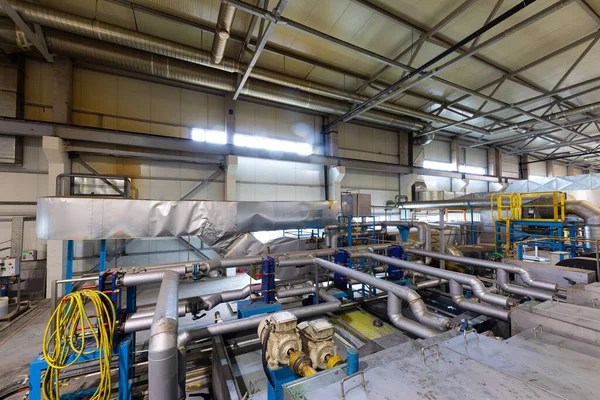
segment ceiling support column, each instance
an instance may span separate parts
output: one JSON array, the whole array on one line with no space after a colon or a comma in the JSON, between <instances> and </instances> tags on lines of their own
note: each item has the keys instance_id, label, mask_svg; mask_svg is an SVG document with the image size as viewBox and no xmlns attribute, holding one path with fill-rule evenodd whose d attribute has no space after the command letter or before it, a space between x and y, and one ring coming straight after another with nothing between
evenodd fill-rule
<instances>
[{"instance_id":1,"label":"ceiling support column","mask_svg":"<svg viewBox=\"0 0 600 400\"><path fill-rule=\"evenodd\" d=\"M68 157L68 153L64 151L64 141L56 137L43 137L42 146L45 155L48 161L48 195L54 195L56 190L56 179L58 175L71 172L71 163ZM47 240L47 250L46 293L46 298L50 298L52 287L52 281L65 278L67 247L67 241L59 240ZM64 290L64 285L59 285L57 295L61 297Z\"/></svg>"}]
</instances>

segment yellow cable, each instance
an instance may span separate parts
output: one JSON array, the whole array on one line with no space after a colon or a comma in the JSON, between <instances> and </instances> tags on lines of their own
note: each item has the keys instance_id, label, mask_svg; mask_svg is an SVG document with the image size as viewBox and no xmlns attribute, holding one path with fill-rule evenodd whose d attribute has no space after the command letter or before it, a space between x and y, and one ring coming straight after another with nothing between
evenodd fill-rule
<instances>
[{"instance_id":1,"label":"yellow cable","mask_svg":"<svg viewBox=\"0 0 600 400\"><path fill-rule=\"evenodd\" d=\"M113 303L107 295L97 290L87 289L72 293L64 298L52 314L45 330L42 349L45 360L48 365L42 385L42 392L45 400L59 400L60 376L60 371L76 363L83 354L91 354L99 350L100 383L90 400L110 400L111 388L110 366L112 358L113 337L115 329L116 313ZM96 317L96 326L92 324L85 308L89 302L93 305ZM90 337L94 340L91 349L86 351L86 337ZM66 363L70 354L76 355L70 363ZM81 332L80 338L77 333Z\"/></svg>"}]
</instances>

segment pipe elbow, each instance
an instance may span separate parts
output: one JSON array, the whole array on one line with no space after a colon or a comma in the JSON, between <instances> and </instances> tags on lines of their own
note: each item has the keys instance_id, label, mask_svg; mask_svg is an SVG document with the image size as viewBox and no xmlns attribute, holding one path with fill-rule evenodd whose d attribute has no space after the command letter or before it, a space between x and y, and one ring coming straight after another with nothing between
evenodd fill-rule
<instances>
[{"instance_id":1,"label":"pipe elbow","mask_svg":"<svg viewBox=\"0 0 600 400\"><path fill-rule=\"evenodd\" d=\"M183 332L179 333L177 337L177 347L180 348L186 347L187 345L191 340L192 339L190 334L187 330Z\"/></svg>"}]
</instances>

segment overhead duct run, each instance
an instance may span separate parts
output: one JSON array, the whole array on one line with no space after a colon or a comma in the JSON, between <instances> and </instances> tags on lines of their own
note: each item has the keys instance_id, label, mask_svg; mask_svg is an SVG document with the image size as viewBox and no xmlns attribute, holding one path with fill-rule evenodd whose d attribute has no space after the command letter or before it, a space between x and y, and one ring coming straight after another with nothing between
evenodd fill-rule
<instances>
[{"instance_id":1,"label":"overhead duct run","mask_svg":"<svg viewBox=\"0 0 600 400\"><path fill-rule=\"evenodd\" d=\"M229 58L224 58L218 63L213 62L212 54L197 48L92 19L64 12L25 2L11 0L11 4L20 14L25 21L39 24L43 26L141 50L233 73L244 73L248 65ZM364 102L368 97L330 86L287 75L259 67L253 67L250 77L260 80L347 102L358 103ZM457 121L399 105L390 103L381 103L376 108L392 113L404 115L444 124L452 124ZM456 128L486 134L490 134L484 129L473 125L465 124ZM15 43L14 36L8 39L11 43ZM420 126L419 131L425 127L416 121Z\"/></svg>"},{"instance_id":2,"label":"overhead duct run","mask_svg":"<svg viewBox=\"0 0 600 400\"><path fill-rule=\"evenodd\" d=\"M211 60L216 64L220 64L223 59L228 39L229 39L231 29L236 12L236 8L230 5L223 3L221 3L217 20L217 24L215 30L215 34L212 46L211 55Z\"/></svg>"},{"instance_id":3,"label":"overhead duct run","mask_svg":"<svg viewBox=\"0 0 600 400\"><path fill-rule=\"evenodd\" d=\"M430 143L434 140L435 136L435 133L430 133L423 135L414 137L413 144L415 145L422 146L426 145Z\"/></svg>"},{"instance_id":4,"label":"overhead duct run","mask_svg":"<svg viewBox=\"0 0 600 400\"><path fill-rule=\"evenodd\" d=\"M119 239L153 237L174 237L197 236L222 257L237 257L262 254L266 251L265 245L248 232L293 229L321 228L336 221L340 210L339 203L326 201L318 202L232 202L210 201L171 201L83 198L73 198L47 197L38 199L37 218L37 237L46 239L79 240Z\"/></svg>"}]
</instances>

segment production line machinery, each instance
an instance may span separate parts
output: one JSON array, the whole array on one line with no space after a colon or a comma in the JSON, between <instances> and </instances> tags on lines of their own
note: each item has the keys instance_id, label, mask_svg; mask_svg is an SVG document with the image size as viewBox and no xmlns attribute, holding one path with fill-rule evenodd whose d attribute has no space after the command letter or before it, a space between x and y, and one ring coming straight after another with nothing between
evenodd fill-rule
<instances>
[{"instance_id":1,"label":"production line machinery","mask_svg":"<svg viewBox=\"0 0 600 400\"><path fill-rule=\"evenodd\" d=\"M520 304L534 300L549 301L558 300L561 294L556 284L537 280L524 268L507 264L467 258L455 260L452 256L387 244L382 245L320 250L263 257L245 257L161 266L144 267L143 272L108 270L100 275L95 289L105 294L115 310L114 331L111 343L119 357L120 378L119 399L131 398L131 379L134 375L131 343L134 333L150 329L148 360L148 392L151 399L182 398L186 395L186 363L189 343L217 336L230 335L249 330L257 332L263 347L264 360L270 398L283 399L283 386L299 378L315 375L317 371L335 367L344 362L339 354L350 354L347 347L340 351L333 341L335 329L324 316L335 314L348 305L361 304L361 300L387 300L386 320L411 337L429 340L448 331L467 331L490 323L481 324L481 320L510 322L512 310ZM179 283L199 281L211 271L234 266L249 267L257 264L261 266L260 283L239 289L178 300ZM190 313L197 320L220 303L238 301L238 320L221 321L196 329L179 332L178 319ZM496 271L497 285L487 286L475 276L442 269L407 260L410 255L476 265ZM315 266L314 281L291 289L277 287L274 273L276 268L292 268L307 265ZM453 303L455 309L470 312L453 315L426 304L418 292L432 288L441 293L447 283L450 291L442 295ZM136 311L136 287L161 283L158 299L154 310ZM304 305L284 309L281 299L308 295ZM508 282L508 273L520 276L524 287ZM40 377L42 357L32 364L32 373ZM363 260L359 263L339 264L328 259L339 260L341 253L346 260ZM30 394L35 395L38 381L32 374ZM366 288L355 298L353 288L358 285ZM318 282L320 271L326 271L327 281ZM340 290L338 282L341 275L347 286ZM121 362L122 358L131 358L129 363ZM93 330L101 330L100 326L89 326Z\"/></svg>"}]
</instances>

